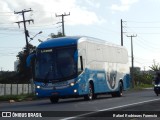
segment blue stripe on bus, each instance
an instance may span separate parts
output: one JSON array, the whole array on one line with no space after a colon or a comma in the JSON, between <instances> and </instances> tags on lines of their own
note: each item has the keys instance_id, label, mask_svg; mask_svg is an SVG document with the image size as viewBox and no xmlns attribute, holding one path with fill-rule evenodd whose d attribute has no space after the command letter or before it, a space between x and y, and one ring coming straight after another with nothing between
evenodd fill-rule
<instances>
[{"instance_id":1,"label":"blue stripe on bus","mask_svg":"<svg viewBox=\"0 0 160 120\"><path fill-rule=\"evenodd\" d=\"M78 40L79 40L80 37L64 37L62 38L53 38L45 41L40 44L37 48L43 49L44 48L48 48L61 46L76 45Z\"/></svg>"}]
</instances>

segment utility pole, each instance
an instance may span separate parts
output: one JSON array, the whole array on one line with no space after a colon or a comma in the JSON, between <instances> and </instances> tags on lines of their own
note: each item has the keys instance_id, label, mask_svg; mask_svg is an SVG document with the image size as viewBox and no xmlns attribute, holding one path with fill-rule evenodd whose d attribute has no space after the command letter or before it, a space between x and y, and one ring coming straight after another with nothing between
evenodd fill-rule
<instances>
[{"instance_id":1,"label":"utility pole","mask_svg":"<svg viewBox=\"0 0 160 120\"><path fill-rule=\"evenodd\" d=\"M25 18L24 13L33 11L31 9L29 10L25 10L25 9L19 12L14 12L14 14L22 14L23 20L23 21L14 22L17 23L20 28L20 23L23 23L24 25L24 30L26 42L27 55L29 53L29 49L28 40L29 34L27 29L26 28L26 22L28 22L30 24L31 21L33 24L34 20L33 19L27 20L25 20Z\"/></svg>"},{"instance_id":2,"label":"utility pole","mask_svg":"<svg viewBox=\"0 0 160 120\"><path fill-rule=\"evenodd\" d=\"M70 11L69 14L63 13L65 14L57 15L56 13L56 17L62 17L62 22L58 22L58 23L62 23L62 32L63 36L65 36L64 23L64 18L65 16L69 16L70 15Z\"/></svg>"},{"instance_id":3,"label":"utility pole","mask_svg":"<svg viewBox=\"0 0 160 120\"><path fill-rule=\"evenodd\" d=\"M134 61L133 48L133 43L132 39L133 37L137 37L137 35L132 35L128 36L128 35L126 36L131 38L131 60L132 58L131 63L132 61L131 73L132 87L134 88L135 83L134 78Z\"/></svg>"},{"instance_id":4,"label":"utility pole","mask_svg":"<svg viewBox=\"0 0 160 120\"><path fill-rule=\"evenodd\" d=\"M123 46L123 22L121 18L121 46Z\"/></svg>"},{"instance_id":5,"label":"utility pole","mask_svg":"<svg viewBox=\"0 0 160 120\"><path fill-rule=\"evenodd\" d=\"M23 23L24 25L24 30L26 42L26 46L27 56L30 52L29 49L29 45L28 41L29 33L27 29L26 28L26 22L28 22L30 24L31 21L33 24L34 20L33 19L25 20L25 18L24 13L33 11L31 9L27 10L23 9L25 10L23 10L19 12L14 12L14 14L22 14L23 20L23 21L14 22L17 23L20 28L20 23ZM33 79L30 80L31 84L32 94L33 92L34 86Z\"/></svg>"}]
</instances>

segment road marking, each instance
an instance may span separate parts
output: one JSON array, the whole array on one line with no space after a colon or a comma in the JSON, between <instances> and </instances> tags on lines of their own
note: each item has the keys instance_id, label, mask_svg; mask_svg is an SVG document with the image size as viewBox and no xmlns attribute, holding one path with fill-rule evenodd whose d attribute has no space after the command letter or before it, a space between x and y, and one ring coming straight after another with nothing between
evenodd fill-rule
<instances>
[{"instance_id":1,"label":"road marking","mask_svg":"<svg viewBox=\"0 0 160 120\"><path fill-rule=\"evenodd\" d=\"M99 110L98 111L98 112L111 110L119 108L131 106L145 103L150 102L156 101L160 100L160 98L158 99L154 99L140 102L128 104L120 106L110 108Z\"/></svg>"},{"instance_id":2,"label":"road marking","mask_svg":"<svg viewBox=\"0 0 160 120\"><path fill-rule=\"evenodd\" d=\"M127 107L131 106L145 103L150 102L156 101L160 100L160 98L158 99L156 99L148 100L140 102L128 104L114 107L109 108L105 109L103 109L96 111L83 114L71 117L69 117L61 119L62 120L69 120L74 119L79 117L83 117L83 116L96 113L100 112L107 111L120 108Z\"/></svg>"}]
</instances>

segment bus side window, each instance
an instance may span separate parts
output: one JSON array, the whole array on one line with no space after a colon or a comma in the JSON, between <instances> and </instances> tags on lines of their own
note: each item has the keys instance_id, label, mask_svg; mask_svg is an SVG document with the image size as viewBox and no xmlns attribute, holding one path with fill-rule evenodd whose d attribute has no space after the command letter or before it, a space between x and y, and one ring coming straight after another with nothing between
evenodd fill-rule
<instances>
[{"instance_id":1,"label":"bus side window","mask_svg":"<svg viewBox=\"0 0 160 120\"><path fill-rule=\"evenodd\" d=\"M80 74L83 70L83 60L82 56L79 56L78 61L78 74Z\"/></svg>"}]
</instances>

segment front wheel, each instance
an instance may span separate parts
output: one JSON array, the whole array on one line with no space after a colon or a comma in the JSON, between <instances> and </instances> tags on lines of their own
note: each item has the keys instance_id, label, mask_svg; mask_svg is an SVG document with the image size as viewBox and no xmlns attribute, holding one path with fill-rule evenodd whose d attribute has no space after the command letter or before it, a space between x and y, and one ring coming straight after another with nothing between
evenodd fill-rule
<instances>
[{"instance_id":1,"label":"front wheel","mask_svg":"<svg viewBox=\"0 0 160 120\"><path fill-rule=\"evenodd\" d=\"M84 96L84 99L87 100L93 100L94 95L93 88L93 87L90 83L89 86L89 90L88 94Z\"/></svg>"},{"instance_id":2,"label":"front wheel","mask_svg":"<svg viewBox=\"0 0 160 120\"><path fill-rule=\"evenodd\" d=\"M155 94L158 96L159 95L157 91L155 91Z\"/></svg>"},{"instance_id":3,"label":"front wheel","mask_svg":"<svg viewBox=\"0 0 160 120\"><path fill-rule=\"evenodd\" d=\"M52 103L58 103L59 99L58 97L52 97L54 96L50 97L51 104Z\"/></svg>"}]
</instances>

